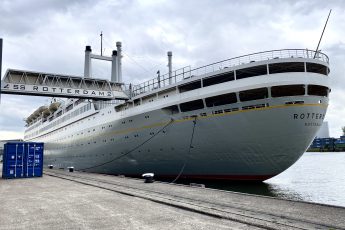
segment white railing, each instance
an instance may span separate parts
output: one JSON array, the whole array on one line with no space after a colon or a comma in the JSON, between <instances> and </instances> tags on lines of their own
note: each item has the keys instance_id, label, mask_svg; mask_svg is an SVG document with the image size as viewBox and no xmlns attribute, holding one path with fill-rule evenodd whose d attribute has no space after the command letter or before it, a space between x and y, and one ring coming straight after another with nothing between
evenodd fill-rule
<instances>
[{"instance_id":1,"label":"white railing","mask_svg":"<svg viewBox=\"0 0 345 230\"><path fill-rule=\"evenodd\" d=\"M249 63L274 59L297 58L303 58L316 59L324 62L329 63L329 59L327 55L321 52L317 52L312 50L302 49L284 49L280 50L274 50L255 53L241 56L229 59L214 63L191 70L190 66L189 66L173 71L170 79L169 74L163 75L137 85L133 85L129 91L131 91L131 96L134 97L141 94L163 87L176 83L194 76L210 73L217 71L221 69L233 67Z\"/></svg>"}]
</instances>

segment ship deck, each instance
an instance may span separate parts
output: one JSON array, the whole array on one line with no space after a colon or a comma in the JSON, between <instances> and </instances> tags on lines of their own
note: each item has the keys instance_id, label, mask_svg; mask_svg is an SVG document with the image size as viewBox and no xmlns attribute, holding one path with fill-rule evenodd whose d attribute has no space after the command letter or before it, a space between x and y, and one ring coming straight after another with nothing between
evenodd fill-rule
<instances>
[{"instance_id":1,"label":"ship deck","mask_svg":"<svg viewBox=\"0 0 345 230\"><path fill-rule=\"evenodd\" d=\"M161 182L149 183L143 183L143 180L107 175L78 172L71 173L60 170L45 170L44 177L40 178L9 180L0 179L0 214L0 229L45 229L49 228L60 229L140 229L241 229L345 229L345 208L304 202L299 202L280 199L205 188L171 184Z\"/></svg>"}]
</instances>

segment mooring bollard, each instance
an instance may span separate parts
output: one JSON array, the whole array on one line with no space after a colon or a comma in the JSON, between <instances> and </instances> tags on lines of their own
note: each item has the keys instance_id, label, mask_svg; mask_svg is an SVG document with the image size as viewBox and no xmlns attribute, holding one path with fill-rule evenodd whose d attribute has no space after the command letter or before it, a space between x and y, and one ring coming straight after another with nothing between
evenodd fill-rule
<instances>
[{"instance_id":1,"label":"mooring bollard","mask_svg":"<svg viewBox=\"0 0 345 230\"><path fill-rule=\"evenodd\" d=\"M190 183L191 188L192 187L196 187L205 188L205 185L203 184L194 183Z\"/></svg>"},{"instance_id":2,"label":"mooring bollard","mask_svg":"<svg viewBox=\"0 0 345 230\"><path fill-rule=\"evenodd\" d=\"M148 183L153 183L154 181L153 176L154 178L154 173L146 173L141 176L146 180L143 182Z\"/></svg>"}]
</instances>

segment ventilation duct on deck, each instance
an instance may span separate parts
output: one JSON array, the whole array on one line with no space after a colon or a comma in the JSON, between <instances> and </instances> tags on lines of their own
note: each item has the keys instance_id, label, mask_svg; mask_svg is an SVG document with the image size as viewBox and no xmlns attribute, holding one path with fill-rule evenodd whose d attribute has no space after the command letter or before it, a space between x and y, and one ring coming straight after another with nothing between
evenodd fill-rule
<instances>
[{"instance_id":1,"label":"ventilation duct on deck","mask_svg":"<svg viewBox=\"0 0 345 230\"><path fill-rule=\"evenodd\" d=\"M117 51L115 50L113 50L112 55L112 62L111 77L111 81L114 82L119 82L118 77L118 62Z\"/></svg>"},{"instance_id":2,"label":"ventilation duct on deck","mask_svg":"<svg viewBox=\"0 0 345 230\"><path fill-rule=\"evenodd\" d=\"M116 42L117 52L117 69L118 73L117 75L118 81L116 82L121 83L122 83L122 60L121 62L122 56L122 47L121 42Z\"/></svg>"},{"instance_id":3,"label":"ventilation duct on deck","mask_svg":"<svg viewBox=\"0 0 345 230\"><path fill-rule=\"evenodd\" d=\"M168 68L169 80L169 84L172 84L172 52L170 51L167 52L168 60Z\"/></svg>"}]
</instances>

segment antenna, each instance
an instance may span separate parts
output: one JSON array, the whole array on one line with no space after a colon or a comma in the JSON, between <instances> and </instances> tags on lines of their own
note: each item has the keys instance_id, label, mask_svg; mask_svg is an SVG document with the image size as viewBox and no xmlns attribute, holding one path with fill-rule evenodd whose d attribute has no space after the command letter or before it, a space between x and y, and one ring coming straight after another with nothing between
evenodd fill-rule
<instances>
[{"instance_id":1,"label":"antenna","mask_svg":"<svg viewBox=\"0 0 345 230\"><path fill-rule=\"evenodd\" d=\"M322 32L320 39L318 43L314 57L314 59L315 59L318 52L318 49L324 33L325 29L327 25L328 20L330 16L332 9L330 9L327 19Z\"/></svg>"},{"instance_id":2,"label":"antenna","mask_svg":"<svg viewBox=\"0 0 345 230\"><path fill-rule=\"evenodd\" d=\"M102 55L103 50L102 47L102 43L103 37L102 30L100 35L101 39L101 57Z\"/></svg>"}]
</instances>

